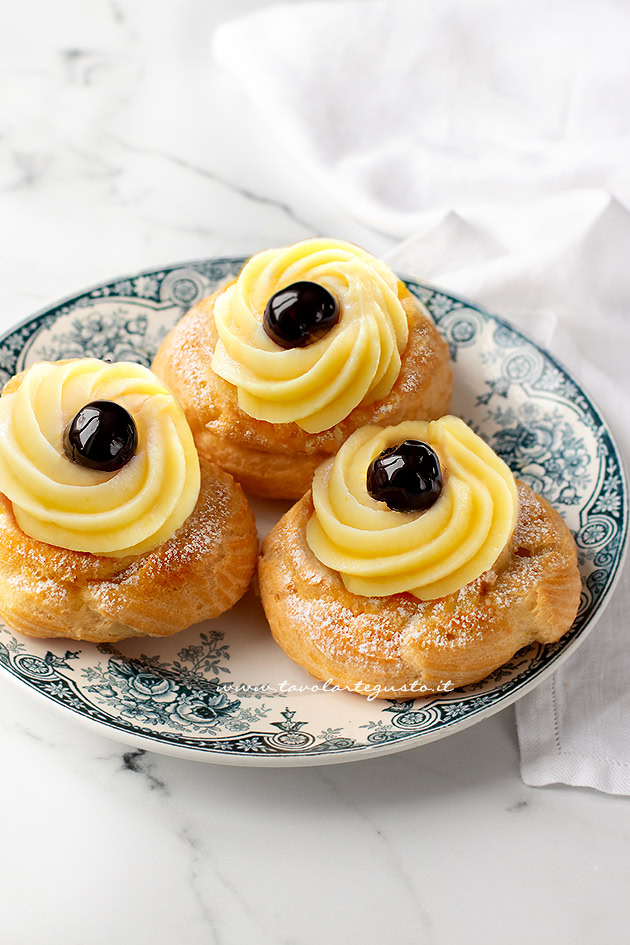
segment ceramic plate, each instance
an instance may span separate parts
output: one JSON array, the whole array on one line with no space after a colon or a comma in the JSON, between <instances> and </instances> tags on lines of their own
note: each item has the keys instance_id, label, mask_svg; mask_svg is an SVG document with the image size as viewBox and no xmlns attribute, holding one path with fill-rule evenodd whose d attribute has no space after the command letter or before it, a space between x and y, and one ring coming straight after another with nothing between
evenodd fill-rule
<instances>
[{"instance_id":1,"label":"ceramic plate","mask_svg":"<svg viewBox=\"0 0 630 945\"><path fill-rule=\"evenodd\" d=\"M627 489L620 456L605 421L585 391L554 358L507 323L469 302L408 279L409 290L427 306L450 348L455 378L453 410L480 432L518 476L549 500L562 514L576 536L583 587L579 612L571 631L556 645L528 647L483 682L442 695L407 701L371 701L354 694L311 691L314 680L286 657L271 638L260 604L251 591L230 613L167 639L144 639L99 646L68 641L41 641L18 635L0 623L0 667L23 687L104 734L136 746L199 760L233 764L300 765L351 761L419 745L468 726L513 702L555 669L589 632L609 597L621 564L627 532ZM166 332L192 304L239 271L243 258L218 258L143 272L89 289L35 315L0 339L0 382L39 360L87 356L136 361L148 366ZM289 505L253 501L262 535Z\"/></svg>"}]
</instances>

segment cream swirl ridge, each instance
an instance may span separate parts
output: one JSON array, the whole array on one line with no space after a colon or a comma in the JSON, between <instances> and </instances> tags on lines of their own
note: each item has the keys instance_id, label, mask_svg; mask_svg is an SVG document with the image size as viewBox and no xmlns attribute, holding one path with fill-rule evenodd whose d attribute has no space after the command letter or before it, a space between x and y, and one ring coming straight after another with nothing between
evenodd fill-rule
<instances>
[{"instance_id":1,"label":"cream swirl ridge","mask_svg":"<svg viewBox=\"0 0 630 945\"><path fill-rule=\"evenodd\" d=\"M257 254L246 263L237 280L217 297L213 310L219 338L212 362L213 371L237 388L239 407L251 417L275 423L295 422L308 433L320 433L345 419L357 406L380 400L389 394L399 374L402 354L408 341L408 319L398 296L396 277L386 264L349 242L313 238L282 249L273 249ZM265 306L274 293L300 280L319 283L336 297L340 306L340 320L326 336L306 347L283 350L262 329Z\"/></svg>"},{"instance_id":2,"label":"cream swirl ridge","mask_svg":"<svg viewBox=\"0 0 630 945\"><path fill-rule=\"evenodd\" d=\"M0 490L10 499L18 525L32 538L68 549L113 557L123 557L148 551L170 538L189 516L197 502L200 486L199 462L192 435L180 405L168 389L146 368L131 362L108 363L93 358L37 363L15 382L10 382L0 400ZM138 436L137 450L127 464L115 472L105 472L74 464L64 454L63 439L65 428L84 405L95 400L115 401L133 416Z\"/></svg>"},{"instance_id":3,"label":"cream swirl ridge","mask_svg":"<svg viewBox=\"0 0 630 945\"><path fill-rule=\"evenodd\" d=\"M518 515L518 498L515 481L510 469L479 436L457 417L447 416L435 421L410 421L386 428L370 425L353 433L334 458L317 468L312 487L314 510L305 534L311 550L322 563L339 572L348 591L367 596L385 596L407 592L423 600L432 600L457 591L493 566L512 535ZM367 492L366 477L368 466L383 450L409 439L426 441L439 456L445 482L438 500L425 512L402 513L390 510L383 502L375 501Z\"/></svg>"}]
</instances>

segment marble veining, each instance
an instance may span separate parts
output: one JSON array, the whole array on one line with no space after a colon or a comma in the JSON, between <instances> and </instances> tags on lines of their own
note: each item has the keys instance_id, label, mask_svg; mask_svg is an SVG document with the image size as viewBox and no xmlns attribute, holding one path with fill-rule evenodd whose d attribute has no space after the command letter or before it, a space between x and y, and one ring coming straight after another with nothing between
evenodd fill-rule
<instances>
[{"instance_id":1,"label":"marble veining","mask_svg":"<svg viewBox=\"0 0 630 945\"><path fill-rule=\"evenodd\" d=\"M318 236L322 234L317 231L312 224L298 216L288 203L256 192L224 177L208 168L193 164L181 157L163 151L144 148L122 141L117 142L122 149L138 154L156 157L192 173L203 177L256 204L277 209L283 213L293 222L304 229L309 235Z\"/></svg>"}]
</instances>

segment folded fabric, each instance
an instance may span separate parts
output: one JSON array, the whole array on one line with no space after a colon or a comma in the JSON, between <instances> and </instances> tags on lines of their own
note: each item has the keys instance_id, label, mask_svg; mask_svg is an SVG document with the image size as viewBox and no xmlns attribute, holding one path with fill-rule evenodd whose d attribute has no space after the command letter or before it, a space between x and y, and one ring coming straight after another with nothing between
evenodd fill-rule
<instances>
[{"instance_id":1,"label":"folded fabric","mask_svg":"<svg viewBox=\"0 0 630 945\"><path fill-rule=\"evenodd\" d=\"M358 0L340 3L310 3L267 8L242 19L226 23L214 33L214 56L242 84L272 128L274 146L280 137L308 171L322 180L352 216L401 238L426 227L426 210L456 206L466 202L501 204L505 199L535 197L566 188L602 187L630 203L630 111L625 104L629 70L627 50L630 27L630 7L622 0L600 3L581 0L518 0L508 4L498 0L442 0L423 4L401 0Z\"/></svg>"}]
</instances>

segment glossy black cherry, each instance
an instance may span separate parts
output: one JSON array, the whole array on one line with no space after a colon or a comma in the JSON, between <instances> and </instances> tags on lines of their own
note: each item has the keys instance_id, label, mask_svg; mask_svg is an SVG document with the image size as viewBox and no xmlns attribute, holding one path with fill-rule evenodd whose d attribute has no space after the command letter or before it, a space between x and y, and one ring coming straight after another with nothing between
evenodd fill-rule
<instances>
[{"instance_id":1,"label":"glossy black cherry","mask_svg":"<svg viewBox=\"0 0 630 945\"><path fill-rule=\"evenodd\" d=\"M104 471L114 471L123 467L133 456L137 447L137 430L134 420L125 408L115 402L105 401L93 401L81 408L66 429L64 439L64 449L69 459L77 464Z\"/></svg>"},{"instance_id":2,"label":"glossy black cherry","mask_svg":"<svg viewBox=\"0 0 630 945\"><path fill-rule=\"evenodd\" d=\"M278 291L269 300L264 311L263 326L268 336L277 344L286 349L307 346L324 337L338 322L340 313L338 300L324 287L314 282L300 281Z\"/></svg>"},{"instance_id":3,"label":"glossy black cherry","mask_svg":"<svg viewBox=\"0 0 630 945\"><path fill-rule=\"evenodd\" d=\"M384 501L393 511L408 512L426 510L436 501L442 491L442 472L438 456L428 444L422 441L409 439L397 446L386 449L370 464L367 474L367 488L371 497L378 501Z\"/></svg>"}]
</instances>

